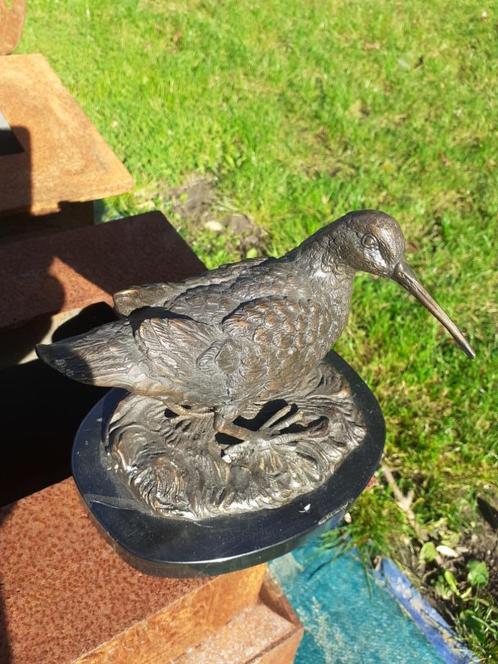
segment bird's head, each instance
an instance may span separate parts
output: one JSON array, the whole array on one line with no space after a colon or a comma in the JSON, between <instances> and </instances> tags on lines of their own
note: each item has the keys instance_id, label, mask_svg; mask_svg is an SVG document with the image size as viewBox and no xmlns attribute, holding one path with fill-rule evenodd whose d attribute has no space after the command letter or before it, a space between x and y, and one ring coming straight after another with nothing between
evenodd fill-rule
<instances>
[{"instance_id":1,"label":"bird's head","mask_svg":"<svg viewBox=\"0 0 498 664\"><path fill-rule=\"evenodd\" d=\"M391 278L413 295L439 320L469 357L473 358L475 354L471 347L455 324L426 290L422 285L405 259L405 240L399 225L391 216L379 211L366 210L349 213L324 230L333 256L354 271L364 271L380 276Z\"/></svg>"},{"instance_id":2,"label":"bird's head","mask_svg":"<svg viewBox=\"0 0 498 664\"><path fill-rule=\"evenodd\" d=\"M365 210L349 213L329 227L330 231L329 237L334 246L335 252L342 262L347 265L355 271L365 271L379 276L392 277L396 266L404 259L405 241L400 226L393 218L384 213L371 210Z\"/></svg>"}]
</instances>

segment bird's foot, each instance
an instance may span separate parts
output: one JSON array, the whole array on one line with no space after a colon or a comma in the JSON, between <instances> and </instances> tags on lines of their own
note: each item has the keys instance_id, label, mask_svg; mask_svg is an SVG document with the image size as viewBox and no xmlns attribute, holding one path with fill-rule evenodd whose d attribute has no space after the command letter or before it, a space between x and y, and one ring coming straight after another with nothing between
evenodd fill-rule
<instances>
[{"instance_id":1,"label":"bird's foot","mask_svg":"<svg viewBox=\"0 0 498 664\"><path fill-rule=\"evenodd\" d=\"M223 460L227 463L232 463L244 457L253 450L261 451L274 445L283 446L302 440L310 435L324 434L328 426L328 420L315 423L299 431L286 431L289 427L303 420L303 413L299 410L290 415L293 406L287 405L271 416L259 430L255 431L245 430L242 442L233 444L224 451Z\"/></svg>"},{"instance_id":2,"label":"bird's foot","mask_svg":"<svg viewBox=\"0 0 498 664\"><path fill-rule=\"evenodd\" d=\"M233 463L239 461L255 450L262 451L278 444L283 445L302 439L302 436L295 433L262 435L260 431L251 433L257 434L240 443L234 444L225 450L222 458L225 463Z\"/></svg>"}]
</instances>

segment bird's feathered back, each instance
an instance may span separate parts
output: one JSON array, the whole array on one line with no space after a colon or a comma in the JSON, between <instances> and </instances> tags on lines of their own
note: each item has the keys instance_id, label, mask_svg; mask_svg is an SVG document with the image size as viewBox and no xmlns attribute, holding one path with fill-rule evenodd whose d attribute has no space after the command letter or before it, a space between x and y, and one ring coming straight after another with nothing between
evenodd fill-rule
<instances>
[{"instance_id":1,"label":"bird's feathered back","mask_svg":"<svg viewBox=\"0 0 498 664\"><path fill-rule=\"evenodd\" d=\"M114 294L113 299L116 312L122 316L128 316L132 311L144 307L164 307L178 297L190 290L211 285L226 284L234 281L242 274L267 260L263 258L257 258L244 261L239 263L224 265L214 270L207 271L198 276L187 279L181 282L170 282L154 284L149 284L142 286L134 286Z\"/></svg>"}]
</instances>

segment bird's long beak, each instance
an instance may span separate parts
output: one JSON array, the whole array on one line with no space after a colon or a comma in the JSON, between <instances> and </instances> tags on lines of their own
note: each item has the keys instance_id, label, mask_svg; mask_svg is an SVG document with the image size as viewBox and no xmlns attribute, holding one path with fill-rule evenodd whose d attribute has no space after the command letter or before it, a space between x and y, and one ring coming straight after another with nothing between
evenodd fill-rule
<instances>
[{"instance_id":1,"label":"bird's long beak","mask_svg":"<svg viewBox=\"0 0 498 664\"><path fill-rule=\"evenodd\" d=\"M415 274L406 262L400 260L395 269L393 275L393 279L399 283L404 288L418 299L429 311L450 333L458 344L470 358L475 358L475 353L472 348L456 325L443 310L425 289L418 280Z\"/></svg>"}]
</instances>

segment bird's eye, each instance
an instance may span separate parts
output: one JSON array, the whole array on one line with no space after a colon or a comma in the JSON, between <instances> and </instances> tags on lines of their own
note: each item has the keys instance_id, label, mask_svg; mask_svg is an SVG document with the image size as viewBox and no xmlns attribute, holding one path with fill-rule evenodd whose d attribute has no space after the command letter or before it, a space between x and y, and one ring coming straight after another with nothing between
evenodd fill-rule
<instances>
[{"instance_id":1,"label":"bird's eye","mask_svg":"<svg viewBox=\"0 0 498 664\"><path fill-rule=\"evenodd\" d=\"M378 248L378 242L376 238L373 235L369 234L365 234L362 238L361 242L364 247L369 248Z\"/></svg>"}]
</instances>

